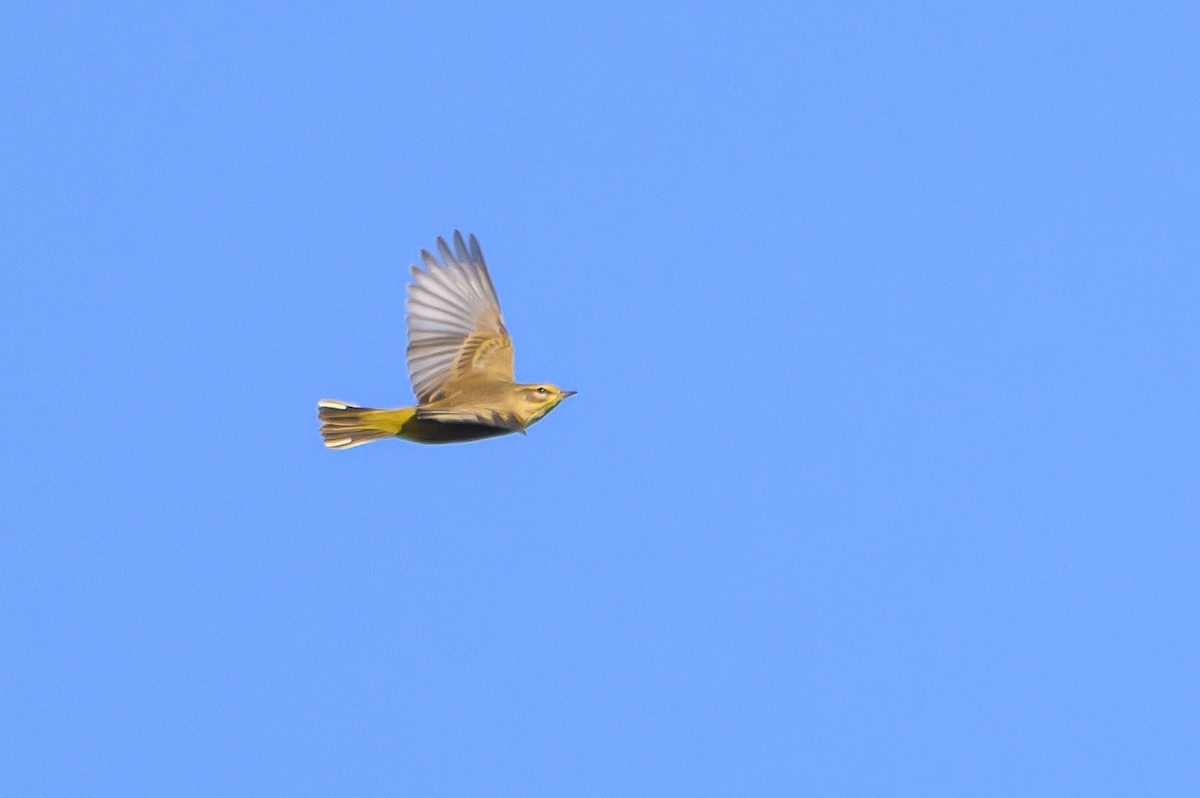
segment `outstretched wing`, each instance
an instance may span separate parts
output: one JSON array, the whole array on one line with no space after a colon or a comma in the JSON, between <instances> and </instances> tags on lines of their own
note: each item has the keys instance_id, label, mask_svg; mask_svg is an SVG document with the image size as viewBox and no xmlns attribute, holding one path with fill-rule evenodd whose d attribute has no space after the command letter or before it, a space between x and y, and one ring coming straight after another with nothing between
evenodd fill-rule
<instances>
[{"instance_id":1,"label":"outstretched wing","mask_svg":"<svg viewBox=\"0 0 1200 798\"><path fill-rule=\"evenodd\" d=\"M470 236L468 246L460 232L455 231L453 253L443 238L438 237L437 244L442 263L425 249L420 253L426 269L412 266L413 281L408 287L409 298L406 303L408 336L407 360L414 391L420 404L425 404L441 397L452 383L463 379L505 382L513 382L513 353L511 340L504 326L498 300L479 245L474 235Z\"/></svg>"}]
</instances>

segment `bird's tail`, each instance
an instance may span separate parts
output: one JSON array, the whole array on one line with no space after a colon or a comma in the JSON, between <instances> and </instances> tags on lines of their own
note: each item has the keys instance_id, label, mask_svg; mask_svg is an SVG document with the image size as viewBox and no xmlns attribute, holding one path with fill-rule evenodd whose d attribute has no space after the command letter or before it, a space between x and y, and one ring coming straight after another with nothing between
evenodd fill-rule
<instances>
[{"instance_id":1,"label":"bird's tail","mask_svg":"<svg viewBox=\"0 0 1200 798\"><path fill-rule=\"evenodd\" d=\"M404 425L415 414L415 408L378 409L362 407L340 401L324 399L318 402L318 418L322 423L320 430L325 446L332 449L346 449L370 442L396 436Z\"/></svg>"}]
</instances>

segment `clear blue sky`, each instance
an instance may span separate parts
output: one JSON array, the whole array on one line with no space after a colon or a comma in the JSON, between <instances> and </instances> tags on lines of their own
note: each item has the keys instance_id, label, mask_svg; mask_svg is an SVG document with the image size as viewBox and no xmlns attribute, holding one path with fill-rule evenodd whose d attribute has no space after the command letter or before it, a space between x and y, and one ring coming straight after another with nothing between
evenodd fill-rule
<instances>
[{"instance_id":1,"label":"clear blue sky","mask_svg":"<svg viewBox=\"0 0 1200 798\"><path fill-rule=\"evenodd\" d=\"M440 2L419 10L391 4L8 4L0 14L0 360L5 408L0 573L0 792L5 795L1200 795L1200 101L1196 3L879 3L478 5ZM527 435L439 449L389 441L341 453L321 448L314 405L322 396L389 406L412 402L404 365L403 288L419 250L457 227L480 236L516 345L518 378L580 390Z\"/></svg>"}]
</instances>

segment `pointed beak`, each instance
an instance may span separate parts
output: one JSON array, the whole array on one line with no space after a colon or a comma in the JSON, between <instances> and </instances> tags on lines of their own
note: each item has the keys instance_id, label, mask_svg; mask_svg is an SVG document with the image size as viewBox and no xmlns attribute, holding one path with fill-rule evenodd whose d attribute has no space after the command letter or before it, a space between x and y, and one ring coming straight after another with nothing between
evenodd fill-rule
<instances>
[{"instance_id":1,"label":"pointed beak","mask_svg":"<svg viewBox=\"0 0 1200 798\"><path fill-rule=\"evenodd\" d=\"M577 391L562 391L563 398L569 397L574 395L578 393Z\"/></svg>"}]
</instances>

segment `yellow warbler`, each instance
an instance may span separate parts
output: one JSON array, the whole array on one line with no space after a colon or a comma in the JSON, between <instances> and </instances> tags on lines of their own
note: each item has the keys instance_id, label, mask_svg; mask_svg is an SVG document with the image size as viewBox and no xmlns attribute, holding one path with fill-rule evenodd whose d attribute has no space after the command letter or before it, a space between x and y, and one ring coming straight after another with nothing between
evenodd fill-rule
<instances>
[{"instance_id":1,"label":"yellow warbler","mask_svg":"<svg viewBox=\"0 0 1200 798\"><path fill-rule=\"evenodd\" d=\"M504 325L499 304L480 246L473 234L466 243L461 233L455 230L453 253L443 237L436 240L441 262L426 250L420 251L426 270L412 265L413 282L408 286L407 315L408 338L407 359L417 406L391 409L368 408L326 398L318 402L319 429L327 448L344 449L393 436L421 443L450 443L476 440L525 430L573 393L548 384L514 383L512 342Z\"/></svg>"}]
</instances>

